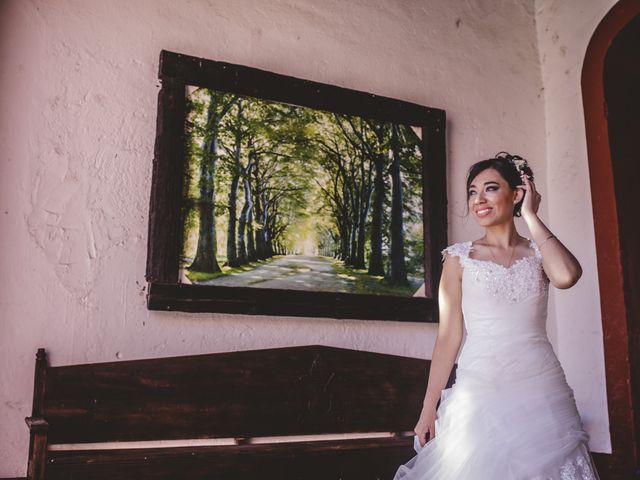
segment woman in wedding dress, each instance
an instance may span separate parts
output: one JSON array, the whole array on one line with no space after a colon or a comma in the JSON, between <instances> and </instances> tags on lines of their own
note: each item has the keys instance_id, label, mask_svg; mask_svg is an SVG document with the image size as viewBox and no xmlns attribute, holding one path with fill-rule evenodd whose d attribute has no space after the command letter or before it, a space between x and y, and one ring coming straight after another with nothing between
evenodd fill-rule
<instances>
[{"instance_id":1,"label":"woman in wedding dress","mask_svg":"<svg viewBox=\"0 0 640 480\"><path fill-rule=\"evenodd\" d=\"M468 208L475 221L485 229L485 235L478 240L452 244L442 251L444 264L439 289L439 326L423 408L415 429L416 456L397 470L395 480L592 480L598 477L587 447L588 437L582 427L573 394L546 334L548 287L569 288L577 282L582 272L578 261L537 216L541 195L536 191L531 170L523 158L502 152L494 158L478 162L470 168L467 178ZM518 235L513 216L523 216L532 239ZM443 391L459 352L455 385ZM463 329L468 332L462 349Z\"/></svg>"}]
</instances>

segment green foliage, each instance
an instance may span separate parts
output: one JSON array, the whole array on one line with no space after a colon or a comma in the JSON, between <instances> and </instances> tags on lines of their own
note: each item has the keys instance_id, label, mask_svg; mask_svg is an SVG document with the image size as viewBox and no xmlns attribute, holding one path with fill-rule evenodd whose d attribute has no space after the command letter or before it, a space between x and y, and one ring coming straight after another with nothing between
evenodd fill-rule
<instances>
[{"instance_id":1,"label":"green foliage","mask_svg":"<svg viewBox=\"0 0 640 480\"><path fill-rule=\"evenodd\" d=\"M383 276L373 276L368 274L366 269L355 269L344 265L344 262L332 258L332 265L338 275L351 280L355 282L355 293L366 294L404 296L412 296L417 289L422 284L422 279L412 279L412 284L405 286L391 286Z\"/></svg>"}]
</instances>

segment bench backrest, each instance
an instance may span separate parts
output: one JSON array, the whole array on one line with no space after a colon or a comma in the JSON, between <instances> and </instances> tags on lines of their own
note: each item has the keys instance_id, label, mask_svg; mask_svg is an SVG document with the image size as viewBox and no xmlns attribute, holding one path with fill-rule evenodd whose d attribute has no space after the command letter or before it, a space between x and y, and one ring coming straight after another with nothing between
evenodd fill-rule
<instances>
[{"instance_id":1,"label":"bench backrest","mask_svg":"<svg viewBox=\"0 0 640 480\"><path fill-rule=\"evenodd\" d=\"M44 418L48 424L48 444L210 438L236 438L360 432L403 432L412 431L424 397L430 362L419 359L321 346L296 347L68 366L48 367L44 351L40 351L37 363L33 416Z\"/></svg>"}]
</instances>

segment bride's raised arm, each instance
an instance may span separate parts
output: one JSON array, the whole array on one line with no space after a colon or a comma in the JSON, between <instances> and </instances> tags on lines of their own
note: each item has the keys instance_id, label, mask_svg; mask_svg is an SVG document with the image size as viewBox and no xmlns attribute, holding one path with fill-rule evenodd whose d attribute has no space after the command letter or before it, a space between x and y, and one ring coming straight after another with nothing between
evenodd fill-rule
<instances>
[{"instance_id":1,"label":"bride's raised arm","mask_svg":"<svg viewBox=\"0 0 640 480\"><path fill-rule=\"evenodd\" d=\"M560 289L566 289L572 287L578 281L582 274L582 269L577 259L557 238L540 219L537 214L541 196L535 189L535 184L524 174L523 178L525 185L519 187L526 191L521 209L522 217L526 222L532 236L542 255L543 268L552 285Z\"/></svg>"}]
</instances>

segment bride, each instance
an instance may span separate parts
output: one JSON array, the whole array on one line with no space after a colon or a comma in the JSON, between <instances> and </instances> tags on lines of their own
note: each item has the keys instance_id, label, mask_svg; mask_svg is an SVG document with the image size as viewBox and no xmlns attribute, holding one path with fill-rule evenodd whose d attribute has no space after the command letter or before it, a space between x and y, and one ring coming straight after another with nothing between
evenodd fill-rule
<instances>
[{"instance_id":1,"label":"bride","mask_svg":"<svg viewBox=\"0 0 640 480\"><path fill-rule=\"evenodd\" d=\"M439 327L422 411L414 430L417 455L398 469L394 480L535 480L590 480L598 477L587 447L588 437L582 427L573 394L546 334L548 284L565 290L577 282L582 272L579 262L536 215L542 197L536 190L531 169L521 157L502 152L495 157L478 162L470 168L467 178L468 207L477 223L485 229L485 235L477 240L453 244L443 250L444 261L439 290ZM531 234L531 239L518 235L513 216L522 216ZM452 388L443 391L459 351L456 382ZM468 334L460 351L464 329Z\"/></svg>"}]
</instances>

